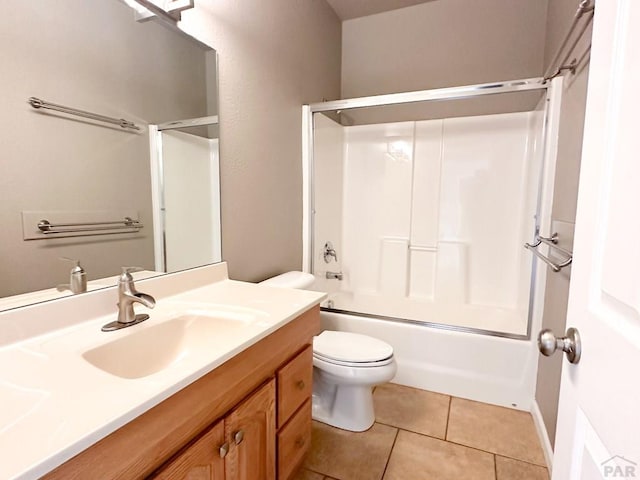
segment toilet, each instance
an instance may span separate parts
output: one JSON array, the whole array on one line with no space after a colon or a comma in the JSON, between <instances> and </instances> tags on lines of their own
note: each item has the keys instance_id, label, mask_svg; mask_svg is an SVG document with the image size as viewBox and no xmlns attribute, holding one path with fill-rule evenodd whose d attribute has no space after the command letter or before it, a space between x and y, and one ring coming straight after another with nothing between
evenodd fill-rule
<instances>
[{"instance_id":1,"label":"toilet","mask_svg":"<svg viewBox=\"0 0 640 480\"><path fill-rule=\"evenodd\" d=\"M313 388L312 411L313 419L341 429L358 432L367 430L373 425L375 418L373 403L372 388L376 385L390 381L395 375L397 368L392 347L384 341L365 335L355 333L325 330L313 339ZM279 287L304 289L310 287L314 281L314 275L302 272L288 272L260 282L264 285Z\"/></svg>"}]
</instances>

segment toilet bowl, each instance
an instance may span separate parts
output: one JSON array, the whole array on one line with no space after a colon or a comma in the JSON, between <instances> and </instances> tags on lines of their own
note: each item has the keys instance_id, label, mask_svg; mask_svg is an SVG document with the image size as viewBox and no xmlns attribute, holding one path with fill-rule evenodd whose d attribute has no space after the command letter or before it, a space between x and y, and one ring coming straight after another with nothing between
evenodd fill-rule
<instances>
[{"instance_id":1,"label":"toilet bowl","mask_svg":"<svg viewBox=\"0 0 640 480\"><path fill-rule=\"evenodd\" d=\"M313 384L312 413L313 419L342 429L357 432L369 429L375 421L372 388L376 385L390 381L395 375L397 367L393 354L393 348L388 344L378 339L361 334L326 330L313 339ZM313 275L302 272L287 272L260 283L271 286L302 289L310 287L314 280Z\"/></svg>"},{"instance_id":2,"label":"toilet bowl","mask_svg":"<svg viewBox=\"0 0 640 480\"><path fill-rule=\"evenodd\" d=\"M312 413L314 419L342 429L359 432L370 428L375 420L372 391L373 386L390 381L395 375L397 369L392 347L383 341L364 335L346 332L331 331L327 330L314 338L313 347L313 361L314 369Z\"/></svg>"}]
</instances>

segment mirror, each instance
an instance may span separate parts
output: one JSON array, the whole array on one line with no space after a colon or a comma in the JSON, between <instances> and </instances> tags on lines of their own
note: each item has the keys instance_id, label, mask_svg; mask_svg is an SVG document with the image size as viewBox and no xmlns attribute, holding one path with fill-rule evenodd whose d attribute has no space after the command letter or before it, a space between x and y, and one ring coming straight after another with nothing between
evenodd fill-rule
<instances>
[{"instance_id":1,"label":"mirror","mask_svg":"<svg viewBox=\"0 0 640 480\"><path fill-rule=\"evenodd\" d=\"M52 296L58 285L69 283L71 264L60 257L79 259L92 289L112 285L122 266L140 266L148 275L219 261L219 190L215 185L191 202L193 214L202 208L218 232L207 237L218 243L210 254L175 260L159 265L156 244L162 244L165 231L162 190L157 185L186 189L182 173L195 170L183 150L203 141L212 160L199 165L199 172L217 176L217 68L215 51L181 32L154 20L137 22L133 10L121 0L89 2L85 0L17 0L0 17L0 41L4 66L0 82L3 99L2 158L0 165L0 190L3 194L0 209L0 298L0 310L50 298L29 292L46 290ZM30 97L88 112L130 121L140 127L140 131L53 110L35 109L26 102ZM43 219L57 225L101 223L100 228L86 232L43 234L36 225ZM162 177L163 154L158 136L169 136L174 158L166 173L175 172L172 178ZM104 229L104 222L124 222L125 216L140 223L143 228ZM198 236L182 228L171 234L174 242ZM187 127L177 122L204 118L208 121ZM158 124L184 126L159 131Z\"/></svg>"}]
</instances>

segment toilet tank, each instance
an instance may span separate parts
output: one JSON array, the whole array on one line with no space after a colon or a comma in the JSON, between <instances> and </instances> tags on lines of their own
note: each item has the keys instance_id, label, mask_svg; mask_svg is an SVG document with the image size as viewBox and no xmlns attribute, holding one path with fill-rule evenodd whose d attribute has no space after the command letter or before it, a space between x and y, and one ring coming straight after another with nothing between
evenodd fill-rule
<instances>
[{"instance_id":1,"label":"toilet tank","mask_svg":"<svg viewBox=\"0 0 640 480\"><path fill-rule=\"evenodd\" d=\"M299 289L305 289L311 287L315 280L315 277L309 273L297 271L291 271L269 278L259 283L262 285L266 285L276 287Z\"/></svg>"}]
</instances>

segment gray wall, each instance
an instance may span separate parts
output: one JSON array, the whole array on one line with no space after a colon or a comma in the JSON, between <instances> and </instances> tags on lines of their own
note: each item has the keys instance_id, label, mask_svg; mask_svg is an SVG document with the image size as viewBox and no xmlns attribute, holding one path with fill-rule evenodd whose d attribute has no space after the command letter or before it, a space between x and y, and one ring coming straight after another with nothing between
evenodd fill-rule
<instances>
[{"instance_id":1,"label":"gray wall","mask_svg":"<svg viewBox=\"0 0 640 480\"><path fill-rule=\"evenodd\" d=\"M575 76L565 75L558 143L558 153L552 214L552 219L574 224L575 220L586 98L588 78L588 60ZM535 396L551 441L553 446L555 438L561 372L564 356L557 354L549 358L540 356L538 363L538 375ZM558 335L563 334L566 328L566 317L570 275L549 273L547 279L542 328L550 328ZM579 2L575 0L554 0L549 2L549 8L547 20L547 38L545 52L545 66L551 62L572 20ZM576 50L578 54L582 53L591 35L590 28Z\"/></svg>"},{"instance_id":2,"label":"gray wall","mask_svg":"<svg viewBox=\"0 0 640 480\"><path fill-rule=\"evenodd\" d=\"M340 97L340 82L341 24L332 9L322 0L198 0L194 10L185 12L181 28L214 47L219 53L221 168L223 259L229 262L230 277L239 280L256 281L281 272L302 267L302 208L301 105Z\"/></svg>"},{"instance_id":3,"label":"gray wall","mask_svg":"<svg viewBox=\"0 0 640 480\"><path fill-rule=\"evenodd\" d=\"M343 25L342 88L343 98L452 86L531 77L540 75L543 63L545 22L547 2L542 0L435 0L423 4L376 15L345 21Z\"/></svg>"},{"instance_id":4,"label":"gray wall","mask_svg":"<svg viewBox=\"0 0 640 480\"><path fill-rule=\"evenodd\" d=\"M463 0L435 0L430 2L385 13L350 20L343 22L342 89L343 98L491 82L539 76L542 69L544 49L544 34L547 1L533 0L485 0L481 2L470 2ZM540 99L540 92L519 93L446 102L431 102L353 110L347 112L350 123L361 124L492 114L532 110Z\"/></svg>"},{"instance_id":5,"label":"gray wall","mask_svg":"<svg viewBox=\"0 0 640 480\"><path fill-rule=\"evenodd\" d=\"M141 123L189 118L206 114L204 51L191 40L152 22L141 24L135 22L131 8L116 0L88 1L13 0L0 17L0 47L2 62L0 93L2 97L2 160L0 164L0 188L2 203L0 207L0 296L50 287L67 282L70 265L57 259L61 256L80 258L91 279L118 274L121 265L138 265L153 269L153 251L149 154L149 140L146 130L139 134L127 132L116 126L96 126L77 118L70 119L34 111L26 102L28 97L35 96L53 102ZM23 241L21 210L107 210L124 208L138 210L145 227L140 234Z\"/></svg>"}]
</instances>

